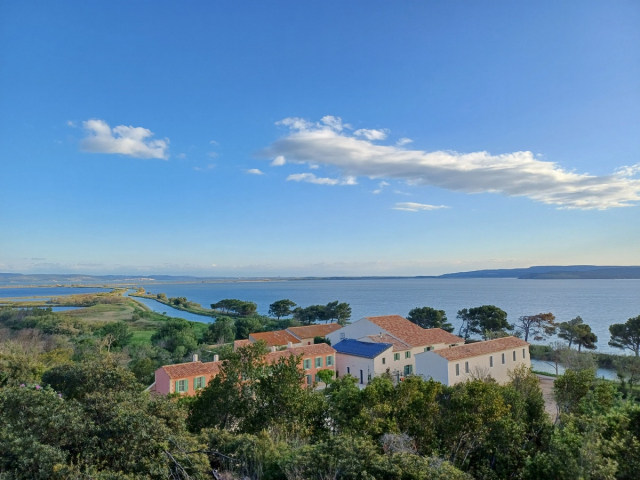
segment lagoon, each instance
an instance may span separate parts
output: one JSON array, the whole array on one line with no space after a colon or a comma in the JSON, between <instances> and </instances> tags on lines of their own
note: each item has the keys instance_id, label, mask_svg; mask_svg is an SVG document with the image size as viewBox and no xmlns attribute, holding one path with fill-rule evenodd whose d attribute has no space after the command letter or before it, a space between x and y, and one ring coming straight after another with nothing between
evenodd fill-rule
<instances>
[{"instance_id":1,"label":"lagoon","mask_svg":"<svg viewBox=\"0 0 640 480\"><path fill-rule=\"evenodd\" d=\"M624 322L629 318L640 315L640 280L549 280L481 279L394 278L388 279L321 280L200 283L140 285L155 294L162 292L170 297L183 296L206 307L226 297L256 302L259 314L267 314L270 303L287 297L299 305L324 304L336 300L349 303L352 308L352 320L365 316L392 314L407 315L410 309L420 306L429 306L446 311L449 320L457 327L456 312L461 309L487 304L496 305L506 311L511 323L520 316L552 311L558 322L567 321L579 314L598 336L598 351L618 353L622 352L608 346L610 324ZM55 296L72 293L91 293L92 289L84 289L55 287L54 291L47 289L2 289L3 296L36 295L41 292ZM211 318L177 310L155 301L137 298L155 311L178 317L208 323Z\"/></svg>"},{"instance_id":2,"label":"lagoon","mask_svg":"<svg viewBox=\"0 0 640 480\"><path fill-rule=\"evenodd\" d=\"M327 280L177 284L149 285L144 287L155 294L161 292L170 297L183 296L206 307L226 297L256 302L259 313L267 315L269 304L277 300L288 298L300 305L323 304L336 300L349 303L352 308L352 320L373 315L397 314L406 316L413 307L428 306L445 310L450 321L457 327L456 312L461 309L488 304L496 305L506 311L511 323L520 316L552 311L558 322L567 321L579 314L598 336L598 351L622 353L607 345L609 338L608 326L613 323L621 323L634 316L640 315L640 280L530 280L508 279L472 279L398 278L390 279Z\"/></svg>"}]
</instances>

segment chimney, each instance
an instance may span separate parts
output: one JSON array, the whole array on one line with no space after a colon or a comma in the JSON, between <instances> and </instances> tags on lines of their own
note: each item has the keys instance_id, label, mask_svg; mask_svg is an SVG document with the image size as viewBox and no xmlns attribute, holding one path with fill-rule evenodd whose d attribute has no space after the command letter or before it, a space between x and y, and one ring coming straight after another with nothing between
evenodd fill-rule
<instances>
[{"instance_id":1,"label":"chimney","mask_svg":"<svg viewBox=\"0 0 640 480\"><path fill-rule=\"evenodd\" d=\"M218 362L219 360L219 356L218 354L214 354L213 358L213 362Z\"/></svg>"},{"instance_id":2,"label":"chimney","mask_svg":"<svg viewBox=\"0 0 640 480\"><path fill-rule=\"evenodd\" d=\"M276 346L271 346L271 352L276 352Z\"/></svg>"},{"instance_id":3,"label":"chimney","mask_svg":"<svg viewBox=\"0 0 640 480\"><path fill-rule=\"evenodd\" d=\"M197 354L193 354L192 359L193 362L198 362L199 360L199 358Z\"/></svg>"},{"instance_id":4,"label":"chimney","mask_svg":"<svg viewBox=\"0 0 640 480\"><path fill-rule=\"evenodd\" d=\"M293 346L292 342L290 340L287 345L287 348L292 348Z\"/></svg>"}]
</instances>

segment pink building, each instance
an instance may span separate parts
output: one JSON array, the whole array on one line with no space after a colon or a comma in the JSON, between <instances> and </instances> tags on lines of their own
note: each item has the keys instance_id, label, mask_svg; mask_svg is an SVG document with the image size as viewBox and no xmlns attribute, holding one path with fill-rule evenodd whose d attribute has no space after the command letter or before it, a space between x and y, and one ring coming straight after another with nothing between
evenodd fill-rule
<instances>
[{"instance_id":1,"label":"pink building","mask_svg":"<svg viewBox=\"0 0 640 480\"><path fill-rule=\"evenodd\" d=\"M155 393L160 394L179 393L192 396L200 389L204 388L215 375L219 372L221 363L214 357L214 362L199 362L196 355L193 362L164 366L155 371L155 382L146 390ZM305 372L305 384L312 385L316 380L317 371L328 369L333 371L335 377L335 350L327 344L319 344L294 347L266 354L265 359L268 363L276 363L280 357L293 355L302 357L299 365Z\"/></svg>"}]
</instances>

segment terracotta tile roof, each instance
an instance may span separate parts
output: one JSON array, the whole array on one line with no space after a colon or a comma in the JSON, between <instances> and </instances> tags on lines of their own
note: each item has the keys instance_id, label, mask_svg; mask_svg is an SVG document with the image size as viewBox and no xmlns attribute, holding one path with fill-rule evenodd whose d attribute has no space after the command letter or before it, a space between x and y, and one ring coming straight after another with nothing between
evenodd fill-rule
<instances>
[{"instance_id":1,"label":"terracotta tile roof","mask_svg":"<svg viewBox=\"0 0 640 480\"><path fill-rule=\"evenodd\" d=\"M295 336L300 339L308 338L312 338L316 336L324 336L337 330L343 327L337 323L329 323L327 324L318 324L306 326L292 327L287 328L287 331Z\"/></svg>"},{"instance_id":2,"label":"terracotta tile roof","mask_svg":"<svg viewBox=\"0 0 640 480\"><path fill-rule=\"evenodd\" d=\"M242 340L235 340L234 343L234 351L238 349L237 348L246 346L252 343L250 340L246 339Z\"/></svg>"},{"instance_id":3,"label":"terracotta tile roof","mask_svg":"<svg viewBox=\"0 0 640 480\"><path fill-rule=\"evenodd\" d=\"M446 344L463 343L464 339L438 328L424 329L404 318L398 315L364 317L392 335L413 347L419 347L432 345L442 343Z\"/></svg>"},{"instance_id":4,"label":"terracotta tile roof","mask_svg":"<svg viewBox=\"0 0 640 480\"><path fill-rule=\"evenodd\" d=\"M192 362L179 364L169 365L161 367L169 376L171 378L184 378L199 375L214 375L218 373L222 362L221 361L215 362L208 362L204 363L197 361L199 362Z\"/></svg>"},{"instance_id":5,"label":"terracotta tile roof","mask_svg":"<svg viewBox=\"0 0 640 480\"><path fill-rule=\"evenodd\" d=\"M404 342L390 335L382 333L384 334L371 335L364 337L359 340L365 341L369 341L375 343L384 343L393 345L393 351L403 351L411 349L411 346Z\"/></svg>"},{"instance_id":6,"label":"terracotta tile roof","mask_svg":"<svg viewBox=\"0 0 640 480\"><path fill-rule=\"evenodd\" d=\"M492 340L473 343L433 351L438 355L450 361L452 361L498 352L511 349L526 347L529 343L517 337L508 337Z\"/></svg>"},{"instance_id":7,"label":"terracotta tile roof","mask_svg":"<svg viewBox=\"0 0 640 480\"><path fill-rule=\"evenodd\" d=\"M288 348L284 350L268 353L265 358L267 362L272 363L277 361L280 357L294 355L301 355L304 357L309 357L329 355L335 355L336 351L333 347L325 343L309 345Z\"/></svg>"},{"instance_id":8,"label":"terracotta tile roof","mask_svg":"<svg viewBox=\"0 0 640 480\"><path fill-rule=\"evenodd\" d=\"M296 337L290 333L285 330L280 330L278 331L263 332L255 333L251 333L249 337L257 341L261 340L266 342L267 347L276 346L287 346L289 341L295 344L299 344L300 340Z\"/></svg>"}]
</instances>

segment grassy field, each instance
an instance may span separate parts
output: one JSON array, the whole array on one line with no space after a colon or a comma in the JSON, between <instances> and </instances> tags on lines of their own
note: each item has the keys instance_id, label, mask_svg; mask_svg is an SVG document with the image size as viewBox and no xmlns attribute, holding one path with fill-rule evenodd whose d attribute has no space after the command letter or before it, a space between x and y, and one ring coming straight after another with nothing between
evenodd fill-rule
<instances>
[{"instance_id":1,"label":"grassy field","mask_svg":"<svg viewBox=\"0 0 640 480\"><path fill-rule=\"evenodd\" d=\"M59 312L63 315L79 319L98 326L106 323L122 321L127 322L133 334L133 344L150 344L151 337L161 326L165 322L176 317L171 317L152 311L147 307L131 298L125 297L120 297L120 303L99 304L76 310ZM208 328L208 324L196 322L189 322L198 335L202 335Z\"/></svg>"},{"instance_id":2,"label":"grassy field","mask_svg":"<svg viewBox=\"0 0 640 480\"><path fill-rule=\"evenodd\" d=\"M136 310L135 305L131 302L120 304L100 304L76 310L60 312L66 316L78 318L88 322L104 322L127 321L131 321L134 313Z\"/></svg>"}]
</instances>

